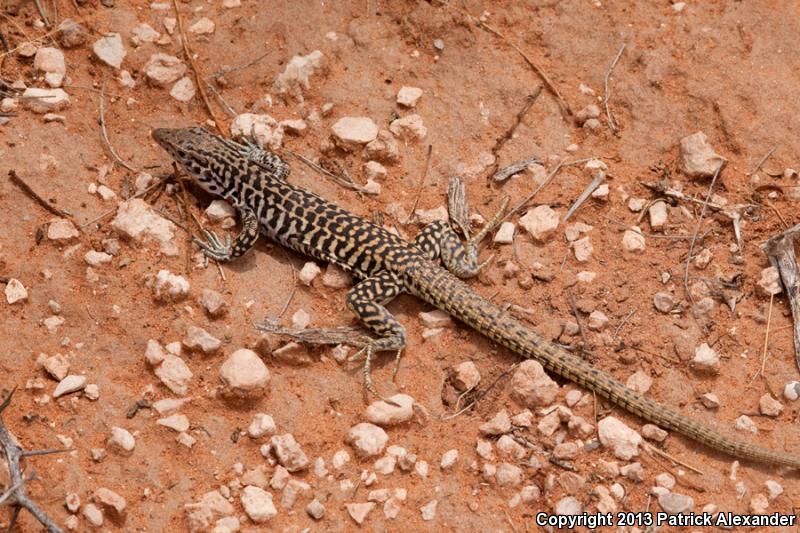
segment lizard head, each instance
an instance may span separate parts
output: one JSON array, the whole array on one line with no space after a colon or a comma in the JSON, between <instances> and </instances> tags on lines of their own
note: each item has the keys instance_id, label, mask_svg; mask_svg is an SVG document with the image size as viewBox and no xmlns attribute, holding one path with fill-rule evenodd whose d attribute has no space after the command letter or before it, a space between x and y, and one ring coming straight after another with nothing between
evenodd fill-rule
<instances>
[{"instance_id":1,"label":"lizard head","mask_svg":"<svg viewBox=\"0 0 800 533\"><path fill-rule=\"evenodd\" d=\"M152 131L152 138L173 157L172 158L179 164L200 187L212 194L224 196L231 190L230 170L226 168L225 162L229 160L234 167L238 156L236 145L219 137L200 127L191 127L187 128L159 128Z\"/></svg>"}]
</instances>

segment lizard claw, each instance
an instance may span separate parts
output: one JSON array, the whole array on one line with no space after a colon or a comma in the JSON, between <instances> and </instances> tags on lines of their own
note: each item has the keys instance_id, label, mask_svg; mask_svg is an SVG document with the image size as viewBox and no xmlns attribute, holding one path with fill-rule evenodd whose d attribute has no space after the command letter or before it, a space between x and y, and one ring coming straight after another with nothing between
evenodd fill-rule
<instances>
[{"instance_id":1,"label":"lizard claw","mask_svg":"<svg viewBox=\"0 0 800 533\"><path fill-rule=\"evenodd\" d=\"M227 235L224 244L216 234L203 228L203 233L206 239L204 240L193 237L193 242L199 246L205 255L218 261L225 262L231 260L231 238Z\"/></svg>"},{"instance_id":2,"label":"lizard claw","mask_svg":"<svg viewBox=\"0 0 800 533\"><path fill-rule=\"evenodd\" d=\"M363 368L364 386L367 391L384 402L395 407L401 407L398 403L382 395L375 387L371 378L371 366L374 349L374 343L371 343L361 349L348 359L350 361L354 361L360 358L363 354L365 357Z\"/></svg>"}]
</instances>

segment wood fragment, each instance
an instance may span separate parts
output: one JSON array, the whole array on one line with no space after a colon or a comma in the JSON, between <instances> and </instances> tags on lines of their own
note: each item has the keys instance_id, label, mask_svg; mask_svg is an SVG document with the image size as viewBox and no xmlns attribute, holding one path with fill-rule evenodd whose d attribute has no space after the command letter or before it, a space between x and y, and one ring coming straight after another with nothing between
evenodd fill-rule
<instances>
[{"instance_id":1,"label":"wood fragment","mask_svg":"<svg viewBox=\"0 0 800 533\"><path fill-rule=\"evenodd\" d=\"M40 16L46 28L51 28L52 26L41 2L41 0L34 0L35 5Z\"/></svg>"},{"instance_id":2,"label":"wood fragment","mask_svg":"<svg viewBox=\"0 0 800 533\"><path fill-rule=\"evenodd\" d=\"M364 347L373 339L366 330L359 328L346 326L330 328L308 328L300 330L282 327L273 321L266 320L261 323L254 326L257 331L287 336L296 341L301 343L315 345L333 345L344 344L360 348Z\"/></svg>"},{"instance_id":3,"label":"wood fragment","mask_svg":"<svg viewBox=\"0 0 800 533\"><path fill-rule=\"evenodd\" d=\"M569 219L585 201L602 183L606 178L606 173L601 170L600 169L590 183L579 196L569 209L563 218L563 222L566 223Z\"/></svg>"},{"instance_id":4,"label":"wood fragment","mask_svg":"<svg viewBox=\"0 0 800 533\"><path fill-rule=\"evenodd\" d=\"M776 268L780 274L782 284L788 298L792 314L796 365L800 370L800 269L797 262L794 241L800 233L800 223L786 231L769 239L761 247L767 255L772 266Z\"/></svg>"},{"instance_id":5,"label":"wood fragment","mask_svg":"<svg viewBox=\"0 0 800 533\"><path fill-rule=\"evenodd\" d=\"M207 110L213 121L215 126L223 137L230 138L230 132L228 129L227 124L219 118L210 102L206 89L206 84L194 60L184 28L181 14L177 4L177 0L173 0L173 5L180 34L183 50L187 60L189 63L194 75L195 83Z\"/></svg>"},{"instance_id":6,"label":"wood fragment","mask_svg":"<svg viewBox=\"0 0 800 533\"><path fill-rule=\"evenodd\" d=\"M106 127L105 118L104 98L105 80L101 86L99 100L99 123L100 125L102 138L106 146L111 154L117 162L127 169L133 172L139 171L124 161L114 148L109 139Z\"/></svg>"},{"instance_id":7,"label":"wood fragment","mask_svg":"<svg viewBox=\"0 0 800 533\"><path fill-rule=\"evenodd\" d=\"M39 204L39 205L52 214L59 217L72 218L71 214L65 210L56 208L34 191L23 179L18 176L14 169L8 171L8 176L11 182L18 186L23 192Z\"/></svg>"},{"instance_id":8,"label":"wood fragment","mask_svg":"<svg viewBox=\"0 0 800 533\"><path fill-rule=\"evenodd\" d=\"M503 182L512 176L525 170L530 165L544 163L535 157L532 157L513 162L505 167L499 169L492 175L492 179L497 182Z\"/></svg>"},{"instance_id":9,"label":"wood fragment","mask_svg":"<svg viewBox=\"0 0 800 533\"><path fill-rule=\"evenodd\" d=\"M609 126L615 135L619 132L619 128L611 112L609 105L609 97L610 93L609 84L611 74L619 61L627 45L623 44L616 55L605 75L604 82L604 98L603 96L604 106Z\"/></svg>"}]
</instances>

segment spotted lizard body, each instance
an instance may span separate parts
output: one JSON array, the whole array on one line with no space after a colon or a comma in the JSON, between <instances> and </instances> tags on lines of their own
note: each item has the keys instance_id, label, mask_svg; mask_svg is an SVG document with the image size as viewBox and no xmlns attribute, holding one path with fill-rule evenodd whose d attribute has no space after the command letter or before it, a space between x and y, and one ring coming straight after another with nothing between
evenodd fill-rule
<instances>
[{"instance_id":1,"label":"spotted lizard body","mask_svg":"<svg viewBox=\"0 0 800 533\"><path fill-rule=\"evenodd\" d=\"M239 213L243 229L233 242L222 243L212 233L207 233L208 241L196 241L208 256L221 261L234 259L252 249L260 233L293 250L342 267L362 280L347 294L347 305L378 338L368 349L365 368L368 373L371 351L396 350L399 354L405 345L405 330L386 308L386 304L401 293L409 293L435 306L523 357L537 360L547 370L572 381L630 412L665 429L675 431L712 448L741 459L800 468L800 457L783 452L770 450L724 434L638 394L583 359L548 341L480 295L459 279L474 276L481 268L477 261L477 243L484 234L464 245L445 222L426 226L412 244L384 229L286 181L288 167L279 157L214 135L199 127L180 129L155 129L152 136L186 171L206 191L228 200Z\"/></svg>"}]
</instances>

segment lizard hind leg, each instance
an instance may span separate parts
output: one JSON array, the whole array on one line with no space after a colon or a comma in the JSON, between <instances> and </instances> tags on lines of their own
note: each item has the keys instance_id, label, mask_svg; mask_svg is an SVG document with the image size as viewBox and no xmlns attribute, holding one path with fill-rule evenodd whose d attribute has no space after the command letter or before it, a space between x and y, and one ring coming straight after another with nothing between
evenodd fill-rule
<instances>
[{"instance_id":1,"label":"lizard hind leg","mask_svg":"<svg viewBox=\"0 0 800 533\"><path fill-rule=\"evenodd\" d=\"M381 272L374 276L366 279L355 286L348 292L346 299L347 306L361 320L364 325L379 336L349 359L354 360L360 358L363 354L365 358L363 369L364 375L364 386L370 393L391 404L396 403L383 397L376 389L371 378L371 368L374 351L397 351L395 373L396 374L401 354L406 344L405 328L397 320L383 305L387 303L402 292L402 285L390 272Z\"/></svg>"}]
</instances>

